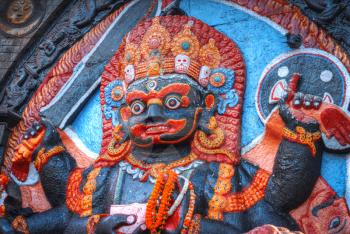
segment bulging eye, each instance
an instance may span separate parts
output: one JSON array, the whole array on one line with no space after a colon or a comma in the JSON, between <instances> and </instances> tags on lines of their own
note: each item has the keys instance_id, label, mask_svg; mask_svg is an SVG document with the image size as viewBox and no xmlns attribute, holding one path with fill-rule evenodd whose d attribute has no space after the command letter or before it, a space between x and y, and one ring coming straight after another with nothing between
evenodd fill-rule
<instances>
[{"instance_id":1,"label":"bulging eye","mask_svg":"<svg viewBox=\"0 0 350 234\"><path fill-rule=\"evenodd\" d=\"M134 115L138 115L140 114L144 111L145 107L144 103L138 100L137 100L132 103L130 109L131 107L131 111Z\"/></svg>"},{"instance_id":2,"label":"bulging eye","mask_svg":"<svg viewBox=\"0 0 350 234\"><path fill-rule=\"evenodd\" d=\"M340 219L337 215L336 217L332 219L329 225L328 229L330 230L335 228L339 226L341 222L340 223Z\"/></svg>"},{"instance_id":3,"label":"bulging eye","mask_svg":"<svg viewBox=\"0 0 350 234\"><path fill-rule=\"evenodd\" d=\"M180 98L178 96L170 95L172 96L168 96L165 101L165 106L168 108L173 110L178 108L180 106L181 102Z\"/></svg>"}]
</instances>

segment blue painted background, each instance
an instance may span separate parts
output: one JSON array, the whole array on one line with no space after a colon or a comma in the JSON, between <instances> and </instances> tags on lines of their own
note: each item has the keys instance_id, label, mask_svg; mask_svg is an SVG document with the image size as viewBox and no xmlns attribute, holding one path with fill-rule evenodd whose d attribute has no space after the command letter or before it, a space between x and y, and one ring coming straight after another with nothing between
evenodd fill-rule
<instances>
[{"instance_id":1,"label":"blue painted background","mask_svg":"<svg viewBox=\"0 0 350 234\"><path fill-rule=\"evenodd\" d=\"M72 128L83 142L92 152L99 153L100 148L102 141L102 114L100 104L100 93L98 89L93 95L87 103L83 109L77 117L71 126Z\"/></svg>"},{"instance_id":2,"label":"blue painted background","mask_svg":"<svg viewBox=\"0 0 350 234\"><path fill-rule=\"evenodd\" d=\"M242 51L246 63L247 79L247 83L243 110L242 143L243 146L247 145L263 132L264 126L258 116L255 106L255 94L260 76L266 65L275 57L290 50L286 43L285 37L278 31L270 25L259 19L231 6L211 1L191 0L183 0L181 3L181 8L186 11L188 15L193 16L205 22L219 31L224 33L234 41ZM102 125L99 92L97 90L81 113L76 119L72 125L74 130L89 149L96 153L99 153L102 135ZM346 166L345 157L341 156L336 156L325 153L321 172L324 177L340 196L344 196L345 190Z\"/></svg>"}]
</instances>

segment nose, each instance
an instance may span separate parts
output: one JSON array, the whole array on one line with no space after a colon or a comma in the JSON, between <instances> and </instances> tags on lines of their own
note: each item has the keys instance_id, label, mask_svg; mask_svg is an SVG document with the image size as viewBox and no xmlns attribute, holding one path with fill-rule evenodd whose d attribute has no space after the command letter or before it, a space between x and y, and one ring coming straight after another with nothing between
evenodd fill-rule
<instances>
[{"instance_id":1,"label":"nose","mask_svg":"<svg viewBox=\"0 0 350 234\"><path fill-rule=\"evenodd\" d=\"M162 108L162 106L158 104L152 104L148 106L146 121L146 123L152 122L154 123L159 122L163 122L164 120L164 116Z\"/></svg>"}]
</instances>

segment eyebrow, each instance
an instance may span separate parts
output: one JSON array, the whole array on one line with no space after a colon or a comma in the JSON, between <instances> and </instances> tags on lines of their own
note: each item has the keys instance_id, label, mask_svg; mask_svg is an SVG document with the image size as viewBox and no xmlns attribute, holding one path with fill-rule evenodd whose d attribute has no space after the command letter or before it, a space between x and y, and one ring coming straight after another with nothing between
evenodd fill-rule
<instances>
[{"instance_id":1,"label":"eyebrow","mask_svg":"<svg viewBox=\"0 0 350 234\"><path fill-rule=\"evenodd\" d=\"M332 205L334 202L336 198L336 196L333 196L333 197L326 201L320 204L315 206L314 208L313 206L311 213L314 215L312 216L318 217L318 214L319 210L323 209Z\"/></svg>"},{"instance_id":2,"label":"eyebrow","mask_svg":"<svg viewBox=\"0 0 350 234\"><path fill-rule=\"evenodd\" d=\"M186 84L178 83L174 83L176 84L171 84L162 88L160 91L156 91L152 90L148 94L143 91L136 90L128 93L126 98L126 102L129 104L135 100L138 99L142 100L145 102L152 98L158 98L162 99L163 98L170 93L174 93L179 94L183 96L188 95L188 94L190 90L190 85Z\"/></svg>"}]
</instances>

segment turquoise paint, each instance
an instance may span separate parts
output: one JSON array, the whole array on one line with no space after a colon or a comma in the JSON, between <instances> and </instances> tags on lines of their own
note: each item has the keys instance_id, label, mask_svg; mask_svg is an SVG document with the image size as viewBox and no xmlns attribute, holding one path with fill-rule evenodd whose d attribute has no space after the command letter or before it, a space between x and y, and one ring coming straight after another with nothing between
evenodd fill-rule
<instances>
[{"instance_id":1,"label":"turquoise paint","mask_svg":"<svg viewBox=\"0 0 350 234\"><path fill-rule=\"evenodd\" d=\"M247 145L263 132L264 126L257 114L255 104L255 96L260 76L268 63L277 56L290 50L286 43L285 37L278 31L265 22L231 6L211 1L191 0L181 0L181 8L186 11L188 15L193 16L205 22L231 38L238 46L241 50L245 60L247 75L247 83L243 110L242 131L242 146ZM100 106L99 91L96 91L74 122L72 126L82 140L90 150L97 153L99 152L102 136L102 116ZM339 195L344 197L345 189L346 167L345 157L337 156L325 153L321 173Z\"/></svg>"},{"instance_id":2,"label":"turquoise paint","mask_svg":"<svg viewBox=\"0 0 350 234\"><path fill-rule=\"evenodd\" d=\"M204 2L200 0L181 0L181 8L189 15L195 17L201 20L223 33L230 38L237 44L241 51L245 60L247 76L247 83L244 101L242 127L242 147L248 144L259 135L263 133L264 126L259 117L256 111L255 104L255 96L260 76L268 63L277 56L290 50L286 43L285 37L278 31L265 22L231 6L213 1L208 1Z\"/></svg>"},{"instance_id":3,"label":"turquoise paint","mask_svg":"<svg viewBox=\"0 0 350 234\"><path fill-rule=\"evenodd\" d=\"M95 153L99 153L102 141L102 114L100 106L100 93L98 89L89 100L72 124L71 126L78 136L82 141L91 151Z\"/></svg>"},{"instance_id":4,"label":"turquoise paint","mask_svg":"<svg viewBox=\"0 0 350 234\"><path fill-rule=\"evenodd\" d=\"M344 196L345 194L346 180L346 155L342 154L333 154L325 152L323 154L323 159L321 167L321 173L322 175L325 179L336 192L339 196Z\"/></svg>"}]
</instances>

